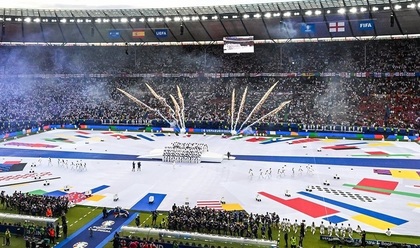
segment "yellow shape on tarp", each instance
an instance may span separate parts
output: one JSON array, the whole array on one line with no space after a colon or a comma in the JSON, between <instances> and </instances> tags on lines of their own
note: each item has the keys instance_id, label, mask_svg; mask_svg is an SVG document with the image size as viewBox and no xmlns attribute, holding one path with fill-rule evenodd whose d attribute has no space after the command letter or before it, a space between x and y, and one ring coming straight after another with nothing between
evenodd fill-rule
<instances>
[{"instance_id":1,"label":"yellow shape on tarp","mask_svg":"<svg viewBox=\"0 0 420 248\"><path fill-rule=\"evenodd\" d=\"M377 219L377 218L372 217L361 214L362 215L357 215L352 217L352 219L356 220L363 223L382 230L388 230L386 229L391 228L395 227L395 225L391 223Z\"/></svg>"}]
</instances>

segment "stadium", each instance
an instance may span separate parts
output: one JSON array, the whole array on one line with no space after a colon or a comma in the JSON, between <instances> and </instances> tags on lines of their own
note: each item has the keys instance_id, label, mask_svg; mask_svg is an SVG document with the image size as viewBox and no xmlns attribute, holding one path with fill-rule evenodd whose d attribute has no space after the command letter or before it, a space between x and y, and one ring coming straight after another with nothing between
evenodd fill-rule
<instances>
[{"instance_id":1,"label":"stadium","mask_svg":"<svg viewBox=\"0 0 420 248\"><path fill-rule=\"evenodd\" d=\"M420 2L405 0L247 0L160 2L113 1L63 2L42 0L34 2L23 0L0 4L0 86L3 93L0 102L0 184L1 190L0 233L4 247L186 247L232 248L245 247L420 247L418 228L420 219Z\"/></svg>"}]
</instances>

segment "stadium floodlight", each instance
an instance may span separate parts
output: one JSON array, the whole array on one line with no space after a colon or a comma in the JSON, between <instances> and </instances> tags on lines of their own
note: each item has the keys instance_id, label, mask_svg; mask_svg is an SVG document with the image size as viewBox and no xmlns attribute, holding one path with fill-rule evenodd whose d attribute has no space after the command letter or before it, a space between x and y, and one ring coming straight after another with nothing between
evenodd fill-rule
<instances>
[{"instance_id":1,"label":"stadium floodlight","mask_svg":"<svg viewBox=\"0 0 420 248\"><path fill-rule=\"evenodd\" d=\"M169 17L165 17L165 22L170 22L172 19Z\"/></svg>"},{"instance_id":2,"label":"stadium floodlight","mask_svg":"<svg viewBox=\"0 0 420 248\"><path fill-rule=\"evenodd\" d=\"M276 13L275 14L274 12L273 17L280 17L281 14L278 12Z\"/></svg>"},{"instance_id":3,"label":"stadium floodlight","mask_svg":"<svg viewBox=\"0 0 420 248\"><path fill-rule=\"evenodd\" d=\"M296 16L301 15L299 14L301 13L297 12L292 13L295 15L293 16Z\"/></svg>"},{"instance_id":4,"label":"stadium floodlight","mask_svg":"<svg viewBox=\"0 0 420 248\"><path fill-rule=\"evenodd\" d=\"M388 6L386 6L382 9L385 10L390 10L390 7Z\"/></svg>"},{"instance_id":5,"label":"stadium floodlight","mask_svg":"<svg viewBox=\"0 0 420 248\"><path fill-rule=\"evenodd\" d=\"M260 18L261 16L261 14L257 13L258 14L254 14L253 17L256 18Z\"/></svg>"},{"instance_id":6,"label":"stadium floodlight","mask_svg":"<svg viewBox=\"0 0 420 248\"><path fill-rule=\"evenodd\" d=\"M79 23L83 22L83 19L77 19L77 23Z\"/></svg>"},{"instance_id":7,"label":"stadium floodlight","mask_svg":"<svg viewBox=\"0 0 420 248\"><path fill-rule=\"evenodd\" d=\"M122 18L120 19L121 23L127 23L128 21L128 19L126 18Z\"/></svg>"},{"instance_id":8,"label":"stadium floodlight","mask_svg":"<svg viewBox=\"0 0 420 248\"><path fill-rule=\"evenodd\" d=\"M156 17L156 22L163 22L164 19L159 17L157 19Z\"/></svg>"},{"instance_id":9,"label":"stadium floodlight","mask_svg":"<svg viewBox=\"0 0 420 248\"><path fill-rule=\"evenodd\" d=\"M361 7L360 10L360 12L366 12L367 10L367 8L363 7Z\"/></svg>"},{"instance_id":10,"label":"stadium floodlight","mask_svg":"<svg viewBox=\"0 0 420 248\"><path fill-rule=\"evenodd\" d=\"M75 19L70 19L69 21L70 23L74 23L75 21Z\"/></svg>"},{"instance_id":11,"label":"stadium floodlight","mask_svg":"<svg viewBox=\"0 0 420 248\"><path fill-rule=\"evenodd\" d=\"M174 16L174 21L178 22L181 21L181 17L176 16L175 18Z\"/></svg>"},{"instance_id":12,"label":"stadium floodlight","mask_svg":"<svg viewBox=\"0 0 420 248\"><path fill-rule=\"evenodd\" d=\"M119 22L119 19L115 18L114 19L113 17L112 22Z\"/></svg>"},{"instance_id":13,"label":"stadium floodlight","mask_svg":"<svg viewBox=\"0 0 420 248\"><path fill-rule=\"evenodd\" d=\"M51 22L56 23L57 21L57 19L51 19Z\"/></svg>"},{"instance_id":14,"label":"stadium floodlight","mask_svg":"<svg viewBox=\"0 0 420 248\"><path fill-rule=\"evenodd\" d=\"M331 13L331 10L327 10L326 13L329 14Z\"/></svg>"},{"instance_id":15,"label":"stadium floodlight","mask_svg":"<svg viewBox=\"0 0 420 248\"><path fill-rule=\"evenodd\" d=\"M346 9L344 8L340 8L340 10L339 8L337 12L340 14L344 14L346 11Z\"/></svg>"},{"instance_id":16,"label":"stadium floodlight","mask_svg":"<svg viewBox=\"0 0 420 248\"><path fill-rule=\"evenodd\" d=\"M265 13L264 16L265 18L269 18L273 15L270 13Z\"/></svg>"},{"instance_id":17,"label":"stadium floodlight","mask_svg":"<svg viewBox=\"0 0 420 248\"><path fill-rule=\"evenodd\" d=\"M244 14L243 17L244 19L248 19L250 16L248 14Z\"/></svg>"},{"instance_id":18,"label":"stadium floodlight","mask_svg":"<svg viewBox=\"0 0 420 248\"><path fill-rule=\"evenodd\" d=\"M402 6L398 4L394 6L395 10L398 10L402 8Z\"/></svg>"},{"instance_id":19,"label":"stadium floodlight","mask_svg":"<svg viewBox=\"0 0 420 248\"><path fill-rule=\"evenodd\" d=\"M419 9L420 7L420 3L419 2L417 6L418 6Z\"/></svg>"},{"instance_id":20,"label":"stadium floodlight","mask_svg":"<svg viewBox=\"0 0 420 248\"><path fill-rule=\"evenodd\" d=\"M39 23L41 21L40 18L35 18L33 21L37 23Z\"/></svg>"},{"instance_id":21,"label":"stadium floodlight","mask_svg":"<svg viewBox=\"0 0 420 248\"><path fill-rule=\"evenodd\" d=\"M186 21L190 21L191 18L189 16L185 16L181 18L183 19L181 20Z\"/></svg>"},{"instance_id":22,"label":"stadium floodlight","mask_svg":"<svg viewBox=\"0 0 420 248\"><path fill-rule=\"evenodd\" d=\"M410 3L412 4L407 5L407 8L412 8L413 10L416 6L415 3Z\"/></svg>"},{"instance_id":23,"label":"stadium floodlight","mask_svg":"<svg viewBox=\"0 0 420 248\"><path fill-rule=\"evenodd\" d=\"M4 19L6 20L4 21L11 21L13 19L9 17Z\"/></svg>"},{"instance_id":24,"label":"stadium floodlight","mask_svg":"<svg viewBox=\"0 0 420 248\"><path fill-rule=\"evenodd\" d=\"M230 16L225 16L227 15L223 16L223 19L228 19L229 17Z\"/></svg>"},{"instance_id":25,"label":"stadium floodlight","mask_svg":"<svg viewBox=\"0 0 420 248\"><path fill-rule=\"evenodd\" d=\"M87 23L91 23L93 21L90 19L85 19L86 24Z\"/></svg>"},{"instance_id":26,"label":"stadium floodlight","mask_svg":"<svg viewBox=\"0 0 420 248\"><path fill-rule=\"evenodd\" d=\"M29 23L31 22L31 18L30 17L26 17L25 19L24 17L24 22Z\"/></svg>"},{"instance_id":27,"label":"stadium floodlight","mask_svg":"<svg viewBox=\"0 0 420 248\"><path fill-rule=\"evenodd\" d=\"M356 7L352 7L349 11L351 12L349 13L357 13L357 8Z\"/></svg>"},{"instance_id":28,"label":"stadium floodlight","mask_svg":"<svg viewBox=\"0 0 420 248\"><path fill-rule=\"evenodd\" d=\"M132 18L131 17L130 22L136 22L136 18Z\"/></svg>"},{"instance_id":29,"label":"stadium floodlight","mask_svg":"<svg viewBox=\"0 0 420 248\"><path fill-rule=\"evenodd\" d=\"M201 19L204 20L208 20L208 17L206 16L202 16Z\"/></svg>"},{"instance_id":30,"label":"stadium floodlight","mask_svg":"<svg viewBox=\"0 0 420 248\"><path fill-rule=\"evenodd\" d=\"M323 13L322 12L321 10L315 10L315 15L319 15Z\"/></svg>"},{"instance_id":31,"label":"stadium floodlight","mask_svg":"<svg viewBox=\"0 0 420 248\"><path fill-rule=\"evenodd\" d=\"M194 16L190 18L192 19L190 20L194 21L198 21L200 18L198 16Z\"/></svg>"},{"instance_id":32,"label":"stadium floodlight","mask_svg":"<svg viewBox=\"0 0 420 248\"><path fill-rule=\"evenodd\" d=\"M140 18L139 20L140 22L144 22L145 20L145 18Z\"/></svg>"},{"instance_id":33,"label":"stadium floodlight","mask_svg":"<svg viewBox=\"0 0 420 248\"><path fill-rule=\"evenodd\" d=\"M218 16L216 15L214 16L212 16L212 20L217 20L218 18Z\"/></svg>"},{"instance_id":34,"label":"stadium floodlight","mask_svg":"<svg viewBox=\"0 0 420 248\"><path fill-rule=\"evenodd\" d=\"M151 17L146 20L149 22L154 22L155 20L155 18Z\"/></svg>"},{"instance_id":35,"label":"stadium floodlight","mask_svg":"<svg viewBox=\"0 0 420 248\"><path fill-rule=\"evenodd\" d=\"M292 16L291 15L291 12L285 12L283 16L288 17Z\"/></svg>"},{"instance_id":36,"label":"stadium floodlight","mask_svg":"<svg viewBox=\"0 0 420 248\"><path fill-rule=\"evenodd\" d=\"M313 11L309 10L305 12L305 15L309 15L308 16L312 15L312 12Z\"/></svg>"},{"instance_id":37,"label":"stadium floodlight","mask_svg":"<svg viewBox=\"0 0 420 248\"><path fill-rule=\"evenodd\" d=\"M42 22L48 22L50 20L46 19L42 19Z\"/></svg>"},{"instance_id":38,"label":"stadium floodlight","mask_svg":"<svg viewBox=\"0 0 420 248\"><path fill-rule=\"evenodd\" d=\"M372 7L372 11L378 11L380 9L377 7Z\"/></svg>"},{"instance_id":39,"label":"stadium floodlight","mask_svg":"<svg viewBox=\"0 0 420 248\"><path fill-rule=\"evenodd\" d=\"M63 18L64 19L60 19L61 24L62 23L66 23L67 21L67 19Z\"/></svg>"},{"instance_id":40,"label":"stadium floodlight","mask_svg":"<svg viewBox=\"0 0 420 248\"><path fill-rule=\"evenodd\" d=\"M237 19L239 17L237 15L233 15L232 17L233 19Z\"/></svg>"}]
</instances>

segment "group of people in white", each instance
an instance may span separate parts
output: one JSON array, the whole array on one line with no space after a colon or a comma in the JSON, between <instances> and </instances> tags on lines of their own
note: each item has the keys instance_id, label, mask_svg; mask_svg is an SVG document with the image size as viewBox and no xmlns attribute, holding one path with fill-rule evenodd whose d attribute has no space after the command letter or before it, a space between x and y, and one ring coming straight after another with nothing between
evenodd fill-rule
<instances>
[{"instance_id":1,"label":"group of people in white","mask_svg":"<svg viewBox=\"0 0 420 248\"><path fill-rule=\"evenodd\" d=\"M203 143L188 143L174 142L169 146L165 147L163 153L163 162L190 163L201 163L201 157L204 152L208 152L208 145Z\"/></svg>"},{"instance_id":2,"label":"group of people in white","mask_svg":"<svg viewBox=\"0 0 420 248\"><path fill-rule=\"evenodd\" d=\"M66 168L64 169L69 169L77 171L87 171L87 165L85 161L79 160L73 161L72 159L69 163L69 160L61 159L57 159L57 167ZM41 157L36 161L38 162L33 162L31 165L31 167L41 166L43 165L43 161ZM47 166L54 166L53 160L50 158L48 158L47 161Z\"/></svg>"},{"instance_id":3,"label":"group of people in white","mask_svg":"<svg viewBox=\"0 0 420 248\"><path fill-rule=\"evenodd\" d=\"M272 168L267 168L269 169L264 170L260 168L258 174L258 178L261 179L269 179L273 176L273 172ZM286 171L287 165L285 165L280 168L277 169L277 172L276 177L279 178L286 176ZM306 173L311 175L314 173L314 169L312 165L308 164L307 166L306 164ZM249 178L253 180L254 175L254 171L251 167L248 172ZM304 169L300 165L297 172L297 174L302 175L304 171ZM295 171L295 167L291 167L291 175L294 176L296 172Z\"/></svg>"}]
</instances>

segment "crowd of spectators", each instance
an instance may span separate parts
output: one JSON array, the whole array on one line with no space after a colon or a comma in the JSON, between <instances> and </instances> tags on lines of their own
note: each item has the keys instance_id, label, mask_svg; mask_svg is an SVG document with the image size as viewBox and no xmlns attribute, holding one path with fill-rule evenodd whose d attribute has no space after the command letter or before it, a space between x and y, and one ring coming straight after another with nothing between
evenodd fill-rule
<instances>
[{"instance_id":1,"label":"crowd of spectators","mask_svg":"<svg viewBox=\"0 0 420 248\"><path fill-rule=\"evenodd\" d=\"M246 101L239 123L245 119L265 93L274 83L279 82L267 101L250 120L249 124L287 100L293 100L284 110L263 121L275 123L292 123L330 125L387 126L416 129L420 127L420 82L418 77L327 77L313 76L281 78L267 77L254 78L246 77L212 78L202 77L192 78L184 77L128 78L123 73L157 73L244 72L249 73L272 72L404 72L420 72L420 39L403 40L382 40L378 41L270 44L256 45L255 54L224 54L220 46L159 46L129 47L129 54L125 54L123 47L1 47L0 70L0 86L5 93L0 100L0 129L2 133L37 127L44 123L73 124L78 120L95 119L105 123L143 123L162 118L154 112L138 106L119 92L116 88L122 88L153 108L159 109L164 116L169 117L168 111L153 96L144 84L147 83L170 103L170 94L176 96L176 86L179 85L185 100L185 119L191 121L207 121L224 123L221 128L230 129L231 93L236 89L236 111L243 92L248 87ZM10 77L11 74L28 74L33 73L63 73L80 74L80 77L41 78L37 77ZM92 73L118 74L118 77L94 77Z\"/></svg>"},{"instance_id":2,"label":"crowd of spectators","mask_svg":"<svg viewBox=\"0 0 420 248\"><path fill-rule=\"evenodd\" d=\"M66 197L59 197L43 196L33 195L16 191L11 195L6 194L3 190L0 195L0 199L2 206L6 209L16 211L20 214L47 217L57 217L62 216L67 213L69 201Z\"/></svg>"},{"instance_id":3,"label":"crowd of spectators","mask_svg":"<svg viewBox=\"0 0 420 248\"><path fill-rule=\"evenodd\" d=\"M367 71L374 72L398 71L405 72L420 71L420 39L403 39L401 40L386 40L308 43L260 44L255 45L255 53L249 54L224 54L222 45L204 46L141 46L125 47L74 47L70 46L56 47L0 47L0 71L7 73L145 73L181 73L214 72L218 73L229 72L247 72L251 73L266 72L359 72Z\"/></svg>"},{"instance_id":4,"label":"crowd of spectators","mask_svg":"<svg viewBox=\"0 0 420 248\"><path fill-rule=\"evenodd\" d=\"M280 217L275 213L266 213L265 215L249 213L249 214L243 211L235 211L231 212L222 210L215 210L215 209L184 206L178 206L174 205L169 213L168 218L167 228L171 230L206 233L211 233L221 235L227 235L239 237L258 238L263 238L273 240L272 233L272 229L274 226L279 227Z\"/></svg>"}]
</instances>

